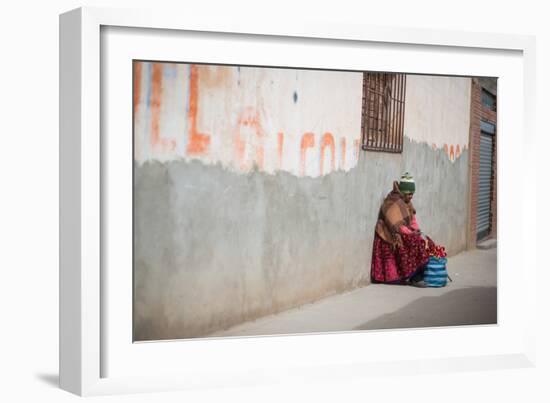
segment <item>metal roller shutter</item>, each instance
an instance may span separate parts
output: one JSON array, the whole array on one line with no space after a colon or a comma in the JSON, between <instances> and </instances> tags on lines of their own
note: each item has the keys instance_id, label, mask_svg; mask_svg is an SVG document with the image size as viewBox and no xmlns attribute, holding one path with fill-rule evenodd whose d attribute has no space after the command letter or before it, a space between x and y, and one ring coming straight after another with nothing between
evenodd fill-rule
<instances>
[{"instance_id":1,"label":"metal roller shutter","mask_svg":"<svg viewBox=\"0 0 550 403\"><path fill-rule=\"evenodd\" d=\"M492 168L493 146L493 135L483 132L482 131L480 141L480 155L479 178L478 203L477 210L477 239L480 239L486 236L490 233L491 221L491 207L492 185Z\"/></svg>"}]
</instances>

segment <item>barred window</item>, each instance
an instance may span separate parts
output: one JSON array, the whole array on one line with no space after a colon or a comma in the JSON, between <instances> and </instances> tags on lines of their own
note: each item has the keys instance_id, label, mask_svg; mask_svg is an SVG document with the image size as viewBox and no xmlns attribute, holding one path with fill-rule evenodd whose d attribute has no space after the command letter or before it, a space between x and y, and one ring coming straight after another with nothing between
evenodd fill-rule
<instances>
[{"instance_id":1,"label":"barred window","mask_svg":"<svg viewBox=\"0 0 550 403\"><path fill-rule=\"evenodd\" d=\"M401 153L403 148L403 136L405 104L405 90L406 78L405 74L389 73L370 73L364 72L363 77L362 133L362 150L382 151L396 153Z\"/></svg>"}]
</instances>

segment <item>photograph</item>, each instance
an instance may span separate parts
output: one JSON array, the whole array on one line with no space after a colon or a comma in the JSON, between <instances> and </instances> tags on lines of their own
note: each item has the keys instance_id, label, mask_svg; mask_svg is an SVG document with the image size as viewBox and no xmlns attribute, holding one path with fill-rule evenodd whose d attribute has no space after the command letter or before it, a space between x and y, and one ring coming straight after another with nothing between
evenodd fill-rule
<instances>
[{"instance_id":1,"label":"photograph","mask_svg":"<svg viewBox=\"0 0 550 403\"><path fill-rule=\"evenodd\" d=\"M550 27L546 2L463 1L452 7L435 0L307 2L129 0L29 1L3 3L2 84L2 261L2 402L49 403L101 402L132 403L362 403L368 400L385 403L550 402L550 292L545 292L550 219L544 212L550 198L543 181L550 145L546 115L550 107Z\"/></svg>"},{"instance_id":2,"label":"photograph","mask_svg":"<svg viewBox=\"0 0 550 403\"><path fill-rule=\"evenodd\" d=\"M229 65L134 59L128 73L132 80L133 139L132 250L133 274L133 343L187 339L355 332L497 324L497 77L446 76L400 72L331 70L281 66Z\"/></svg>"}]
</instances>

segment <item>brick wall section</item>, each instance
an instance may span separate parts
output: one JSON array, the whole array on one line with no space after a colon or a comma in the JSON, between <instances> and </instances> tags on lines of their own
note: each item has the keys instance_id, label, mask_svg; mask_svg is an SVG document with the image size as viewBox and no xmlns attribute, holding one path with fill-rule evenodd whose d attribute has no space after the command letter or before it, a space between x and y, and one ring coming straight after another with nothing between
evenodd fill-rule
<instances>
[{"instance_id":1,"label":"brick wall section","mask_svg":"<svg viewBox=\"0 0 550 403\"><path fill-rule=\"evenodd\" d=\"M470 209L468 237L468 247L475 248L477 241L477 210L479 183L478 184L479 170L480 146L480 123L482 119L496 125L496 119L497 113L484 106L481 101L481 94L482 88L478 79L474 78L472 80L471 101L469 151L470 159L469 163L470 177ZM493 180L491 214L492 212L490 237L496 237L497 231L497 180L496 176L497 164L497 155L496 151L497 141L497 134L495 134L493 145Z\"/></svg>"}]
</instances>

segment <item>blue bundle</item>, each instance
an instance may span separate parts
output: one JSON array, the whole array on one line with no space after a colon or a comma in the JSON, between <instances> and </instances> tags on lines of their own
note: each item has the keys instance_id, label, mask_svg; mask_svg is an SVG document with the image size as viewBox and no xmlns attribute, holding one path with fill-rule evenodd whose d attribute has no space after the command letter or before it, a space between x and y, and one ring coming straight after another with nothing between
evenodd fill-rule
<instances>
[{"instance_id":1,"label":"blue bundle","mask_svg":"<svg viewBox=\"0 0 550 403\"><path fill-rule=\"evenodd\" d=\"M442 287L446 286L447 282L448 275L446 266L447 260L445 257L439 258L431 256L425 268L424 273L424 281L427 287Z\"/></svg>"}]
</instances>

